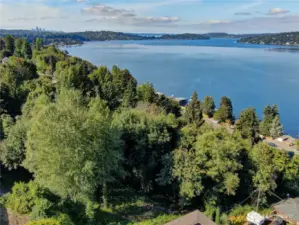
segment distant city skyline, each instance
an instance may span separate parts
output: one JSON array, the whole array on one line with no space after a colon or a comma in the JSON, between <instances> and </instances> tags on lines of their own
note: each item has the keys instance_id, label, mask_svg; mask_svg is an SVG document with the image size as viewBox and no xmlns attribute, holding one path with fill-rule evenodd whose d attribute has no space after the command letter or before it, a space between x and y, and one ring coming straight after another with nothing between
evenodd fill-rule
<instances>
[{"instance_id":1,"label":"distant city skyline","mask_svg":"<svg viewBox=\"0 0 299 225\"><path fill-rule=\"evenodd\" d=\"M299 31L299 0L293 0L282 1L272 0L165 0L92 0L0 0L0 28L5 29L30 29L37 27L42 27L48 30L63 31L107 30L124 32L147 33L181 33L185 32L198 33L218 32L237 33L268 33L294 31Z\"/></svg>"}]
</instances>

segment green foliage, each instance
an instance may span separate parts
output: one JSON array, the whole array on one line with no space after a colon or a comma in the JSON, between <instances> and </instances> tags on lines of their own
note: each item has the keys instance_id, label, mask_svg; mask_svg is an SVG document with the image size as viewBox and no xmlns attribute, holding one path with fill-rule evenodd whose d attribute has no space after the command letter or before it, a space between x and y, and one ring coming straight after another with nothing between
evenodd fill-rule
<instances>
[{"instance_id":1,"label":"green foliage","mask_svg":"<svg viewBox=\"0 0 299 225\"><path fill-rule=\"evenodd\" d=\"M50 214L52 209L54 205L52 202L44 198L40 198L42 199L38 199L35 201L35 205L32 208L31 214L30 215L31 219L36 220L46 218Z\"/></svg>"},{"instance_id":2,"label":"green foliage","mask_svg":"<svg viewBox=\"0 0 299 225\"><path fill-rule=\"evenodd\" d=\"M0 65L0 81L1 99L3 102L2 107L9 113L14 115L20 113L20 109L26 98L29 90L26 90L26 83L33 79L37 78L36 68L34 64L31 62L22 58L10 57L6 63Z\"/></svg>"},{"instance_id":3,"label":"green foliage","mask_svg":"<svg viewBox=\"0 0 299 225\"><path fill-rule=\"evenodd\" d=\"M220 105L219 109L215 112L214 117L215 119L221 121L219 122L233 121L233 109L231 100L228 97L224 96L221 99Z\"/></svg>"},{"instance_id":4,"label":"green foliage","mask_svg":"<svg viewBox=\"0 0 299 225\"><path fill-rule=\"evenodd\" d=\"M200 195L204 190L208 190L212 187L217 184L218 188L212 191L224 193L226 195L235 195L239 185L240 179L238 172L242 169L240 158L246 146L242 142L240 137L230 135L224 130L217 130L212 132L206 133L198 137L194 148L188 150L180 148L175 151L173 157L174 163L173 172L173 176L178 179L180 186L180 194L185 197L190 199Z\"/></svg>"},{"instance_id":5,"label":"green foliage","mask_svg":"<svg viewBox=\"0 0 299 225\"><path fill-rule=\"evenodd\" d=\"M258 117L255 111L255 109L249 108L247 109L242 111L240 115L239 119L236 124L236 129L239 131L243 138L248 139L250 139L253 144L258 138L259 126L259 122Z\"/></svg>"},{"instance_id":6,"label":"green foliage","mask_svg":"<svg viewBox=\"0 0 299 225\"><path fill-rule=\"evenodd\" d=\"M14 55L17 57L23 57L22 50L23 43L23 39L19 38L15 39L15 48Z\"/></svg>"},{"instance_id":7,"label":"green foliage","mask_svg":"<svg viewBox=\"0 0 299 225\"><path fill-rule=\"evenodd\" d=\"M194 92L191 98L191 99L190 103L186 106L185 117L188 123L190 124L194 123L192 124L200 125L202 121L202 112L200 106L200 102L198 99L197 93L195 92Z\"/></svg>"},{"instance_id":8,"label":"green foliage","mask_svg":"<svg viewBox=\"0 0 299 225\"><path fill-rule=\"evenodd\" d=\"M210 118L213 117L213 116L215 112L215 104L214 100L212 96L206 96L204 99L204 100L201 106L202 110L202 112Z\"/></svg>"},{"instance_id":9,"label":"green foliage","mask_svg":"<svg viewBox=\"0 0 299 225\"><path fill-rule=\"evenodd\" d=\"M263 113L264 115L263 121L260 124L260 132L262 135L272 137L271 133L271 129L274 128L272 131L275 137L281 130L282 133L282 126L280 129L280 122L278 109L277 105L273 105L272 108L269 104L268 106L266 106ZM275 119L275 124L273 124L274 122Z\"/></svg>"},{"instance_id":10,"label":"green foliage","mask_svg":"<svg viewBox=\"0 0 299 225\"><path fill-rule=\"evenodd\" d=\"M283 127L280 121L280 120L279 116L276 116L273 120L270 131L270 134L272 138L277 138L281 136L282 134L283 136Z\"/></svg>"},{"instance_id":11,"label":"green foliage","mask_svg":"<svg viewBox=\"0 0 299 225\"><path fill-rule=\"evenodd\" d=\"M158 106L164 109L164 110L167 114L171 113L175 115L177 117L181 116L181 108L178 102L165 96L166 95L160 94L162 95L159 95L156 101L157 106Z\"/></svg>"},{"instance_id":12,"label":"green foliage","mask_svg":"<svg viewBox=\"0 0 299 225\"><path fill-rule=\"evenodd\" d=\"M44 219L37 221L32 221L26 224L29 225L61 225L58 220L53 218L48 218L50 219Z\"/></svg>"},{"instance_id":13,"label":"green foliage","mask_svg":"<svg viewBox=\"0 0 299 225\"><path fill-rule=\"evenodd\" d=\"M92 99L87 106L81 93L73 90L66 91L62 90L59 94L55 103L51 103L46 106L39 112L28 133L28 140L26 144L27 150L24 166L34 173L35 178L37 182L48 188L54 193L64 198L69 197L75 201L80 201L86 203L95 197L94 194L98 187L114 179L113 174L119 170L119 163L121 159L120 146L120 133L111 122L111 118L109 110L103 101L97 98Z\"/></svg>"},{"instance_id":14,"label":"green foliage","mask_svg":"<svg viewBox=\"0 0 299 225\"><path fill-rule=\"evenodd\" d=\"M178 215L161 215L153 219L147 220L140 222L134 223L130 223L127 225L161 225L169 222L178 218L180 216Z\"/></svg>"},{"instance_id":15,"label":"green foliage","mask_svg":"<svg viewBox=\"0 0 299 225\"><path fill-rule=\"evenodd\" d=\"M10 129L14 124L14 120L10 115L6 114L2 114L0 118L0 138L1 140L7 137L8 135L8 133Z\"/></svg>"},{"instance_id":16,"label":"green foliage","mask_svg":"<svg viewBox=\"0 0 299 225\"><path fill-rule=\"evenodd\" d=\"M43 191L37 183L32 181L28 183L17 183L13 186L12 193L8 195L6 201L5 206L15 212L21 214L28 214L30 213L37 202L42 196L43 195Z\"/></svg>"},{"instance_id":17,"label":"green foliage","mask_svg":"<svg viewBox=\"0 0 299 225\"><path fill-rule=\"evenodd\" d=\"M146 83L137 87L137 93L139 102L140 101L149 102L147 103L152 103L156 102L157 95L155 90L152 84L148 83Z\"/></svg>"},{"instance_id":18,"label":"green foliage","mask_svg":"<svg viewBox=\"0 0 299 225\"><path fill-rule=\"evenodd\" d=\"M131 181L132 185L139 187L144 191L148 191L152 190L157 174L161 168L162 159L160 157L168 153L172 150L174 138L174 129L177 125L174 115L170 114L169 115L149 113L135 109L130 110L125 110L116 116L115 120L122 132L122 139L124 142L124 148L123 150L125 158L124 162L128 177Z\"/></svg>"},{"instance_id":19,"label":"green foliage","mask_svg":"<svg viewBox=\"0 0 299 225\"><path fill-rule=\"evenodd\" d=\"M33 56L33 60L35 63L38 71L44 74L52 76L55 71L56 67L56 63L59 61L62 61L66 59L66 55L62 52L57 49L53 46L49 46L51 47L41 49L40 51L34 51Z\"/></svg>"},{"instance_id":20,"label":"green foliage","mask_svg":"<svg viewBox=\"0 0 299 225\"><path fill-rule=\"evenodd\" d=\"M218 225L220 225L220 220L221 214L219 206L216 211L215 218L215 223Z\"/></svg>"},{"instance_id":21,"label":"green foliage","mask_svg":"<svg viewBox=\"0 0 299 225\"><path fill-rule=\"evenodd\" d=\"M32 51L30 43L26 40L23 40L22 49L22 55L25 57L23 58L30 59L32 58Z\"/></svg>"},{"instance_id":22,"label":"green foliage","mask_svg":"<svg viewBox=\"0 0 299 225\"><path fill-rule=\"evenodd\" d=\"M88 76L95 68L92 64L88 62L75 57L71 57L66 60L57 62L56 66L55 77L57 83L58 83L59 87L71 88L75 88L81 90L85 92L89 89L90 83Z\"/></svg>"},{"instance_id":23,"label":"green foliage","mask_svg":"<svg viewBox=\"0 0 299 225\"><path fill-rule=\"evenodd\" d=\"M43 219L38 220L34 221L32 221L26 224L27 225L74 225L74 224L71 220L68 215L64 214L61 214L55 217Z\"/></svg>"},{"instance_id":24,"label":"green foliage","mask_svg":"<svg viewBox=\"0 0 299 225\"><path fill-rule=\"evenodd\" d=\"M263 192L272 191L276 189L279 183L280 185L284 185L286 182L290 184L297 185L298 183L299 164L298 163L299 157L297 156L290 158L286 152L276 150L263 143L258 143L253 149L250 153L250 158L253 164L253 170L254 174L253 179L254 186L258 189Z\"/></svg>"},{"instance_id":25,"label":"green foliage","mask_svg":"<svg viewBox=\"0 0 299 225\"><path fill-rule=\"evenodd\" d=\"M5 46L5 50L7 51L8 55L8 56L12 56L14 54L15 48L14 40L13 36L9 35L8 35L4 38Z\"/></svg>"},{"instance_id":26,"label":"green foliage","mask_svg":"<svg viewBox=\"0 0 299 225\"><path fill-rule=\"evenodd\" d=\"M114 65L111 72L105 67L101 67L95 70L89 75L89 79L91 80L94 91L99 97L107 101L110 108L114 109L121 105L131 107L135 106L136 100L136 88L137 82L134 77L130 74L128 70L122 70Z\"/></svg>"},{"instance_id":27,"label":"green foliage","mask_svg":"<svg viewBox=\"0 0 299 225\"><path fill-rule=\"evenodd\" d=\"M25 121L20 119L16 121L16 123L12 126L11 126L7 132L7 138L0 142L0 159L3 165L9 169L15 169L19 166L20 166L25 157L25 144L26 138L27 126Z\"/></svg>"},{"instance_id":28,"label":"green foliage","mask_svg":"<svg viewBox=\"0 0 299 225\"><path fill-rule=\"evenodd\" d=\"M239 205L235 207L230 211L229 215L232 216L242 216L246 215L253 210L253 209L254 208L249 205L245 205L243 206Z\"/></svg>"},{"instance_id":29,"label":"green foliage","mask_svg":"<svg viewBox=\"0 0 299 225\"><path fill-rule=\"evenodd\" d=\"M43 39L41 38L36 38L34 45L35 44L34 48L35 46L35 50L37 50L37 51L41 50L41 49L43 46Z\"/></svg>"}]
</instances>

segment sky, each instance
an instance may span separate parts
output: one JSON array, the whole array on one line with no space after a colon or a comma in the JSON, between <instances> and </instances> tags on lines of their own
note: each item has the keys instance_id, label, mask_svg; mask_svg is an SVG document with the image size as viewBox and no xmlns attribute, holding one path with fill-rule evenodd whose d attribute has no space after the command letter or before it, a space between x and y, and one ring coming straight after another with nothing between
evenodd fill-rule
<instances>
[{"instance_id":1,"label":"sky","mask_svg":"<svg viewBox=\"0 0 299 225\"><path fill-rule=\"evenodd\" d=\"M48 30L65 31L107 30L123 32L150 33L183 33L187 32L194 33L222 32L235 33L255 33L276 32L299 31L299 0L0 0L0 29L31 29L37 26Z\"/></svg>"}]
</instances>

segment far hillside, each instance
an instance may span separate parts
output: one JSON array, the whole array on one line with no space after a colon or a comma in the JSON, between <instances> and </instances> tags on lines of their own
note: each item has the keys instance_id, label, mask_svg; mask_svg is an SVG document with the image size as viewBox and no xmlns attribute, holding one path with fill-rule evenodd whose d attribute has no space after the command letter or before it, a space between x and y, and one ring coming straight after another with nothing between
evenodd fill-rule
<instances>
[{"instance_id":1,"label":"far hillside","mask_svg":"<svg viewBox=\"0 0 299 225\"><path fill-rule=\"evenodd\" d=\"M276 45L286 45L299 46L299 32L288 32L288 33L268 34L266 34L262 36L257 36L245 38L242 38L238 41L241 43L259 44Z\"/></svg>"}]
</instances>

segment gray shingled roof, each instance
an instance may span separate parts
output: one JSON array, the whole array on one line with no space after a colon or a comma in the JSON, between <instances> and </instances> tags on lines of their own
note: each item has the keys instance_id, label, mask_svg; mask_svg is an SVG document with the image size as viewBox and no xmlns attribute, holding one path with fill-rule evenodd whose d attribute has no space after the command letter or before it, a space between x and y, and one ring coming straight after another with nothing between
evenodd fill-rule
<instances>
[{"instance_id":1,"label":"gray shingled roof","mask_svg":"<svg viewBox=\"0 0 299 225\"><path fill-rule=\"evenodd\" d=\"M294 198L296 199L289 199L278 203L273 206L275 209L275 210L280 212L287 216L291 219L296 221L299 222L299 198Z\"/></svg>"},{"instance_id":2,"label":"gray shingled roof","mask_svg":"<svg viewBox=\"0 0 299 225\"><path fill-rule=\"evenodd\" d=\"M195 211L190 213L186 215L175 220L165 224L166 225L216 225L213 221L206 216L198 210Z\"/></svg>"}]
</instances>

